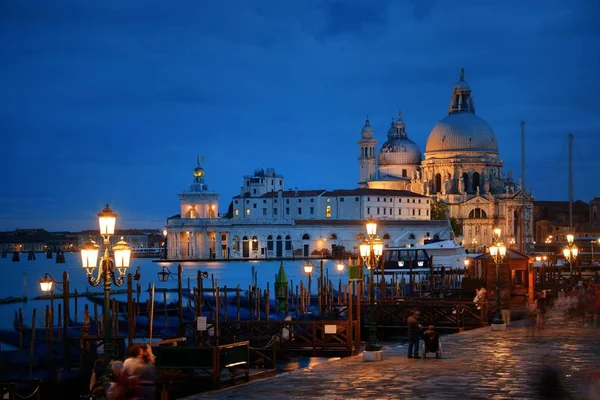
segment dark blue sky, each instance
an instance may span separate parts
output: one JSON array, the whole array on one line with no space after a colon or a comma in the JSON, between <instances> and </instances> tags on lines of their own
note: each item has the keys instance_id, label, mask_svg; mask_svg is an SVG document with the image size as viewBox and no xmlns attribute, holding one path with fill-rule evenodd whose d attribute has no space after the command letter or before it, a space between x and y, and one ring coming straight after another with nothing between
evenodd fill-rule
<instances>
[{"instance_id":1,"label":"dark blue sky","mask_svg":"<svg viewBox=\"0 0 600 400\"><path fill-rule=\"evenodd\" d=\"M94 228L96 214L107 201L120 216L119 226L163 228L167 217L179 213L177 193L188 189L197 154L205 155L206 183L221 195L220 210L225 212L232 196L238 194L244 176L258 167L272 167L285 177L287 188L316 189L353 188L357 186L357 144L366 113L382 145L391 119L402 109L409 137L423 150L431 128L446 115L452 87L463 66L477 103L477 114L488 121L498 137L505 170L520 176L520 120L527 121L527 187L533 187L536 200L568 200L567 133L574 132L574 198L586 201L600 194L599 130L600 126L600 4L597 0L491 1L474 0L342 1L157 1L5 0L0 3L0 116L2 184L0 188L0 230L41 227L51 230Z\"/></svg>"}]
</instances>

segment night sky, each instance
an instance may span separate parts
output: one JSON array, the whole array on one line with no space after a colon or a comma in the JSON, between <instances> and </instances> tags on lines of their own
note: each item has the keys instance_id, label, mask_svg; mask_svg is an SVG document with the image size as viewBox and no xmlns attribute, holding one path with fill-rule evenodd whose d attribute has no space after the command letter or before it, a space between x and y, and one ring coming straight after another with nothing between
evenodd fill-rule
<instances>
[{"instance_id":1,"label":"night sky","mask_svg":"<svg viewBox=\"0 0 600 400\"><path fill-rule=\"evenodd\" d=\"M520 121L526 121L527 183L537 200L568 200L568 132L574 133L574 197L587 202L600 194L600 164L598 160L600 117L600 2L596 0L492 1L437 0L371 1L163 1L4 0L0 2L0 127L1 141L0 230L40 227L51 231L96 228L96 213L108 202L119 215L118 228L163 228L167 217L179 213L178 193L189 188L197 155L205 155L206 184L220 195L220 211L226 213L231 197L239 193L243 177L258 167L273 168L285 177L286 188L329 189L358 187L357 142L367 113L381 147L392 118L402 109L408 135L424 151L429 132L447 113L448 101L462 66L474 94L478 114L490 124L497 135L505 171L521 176Z\"/></svg>"}]
</instances>

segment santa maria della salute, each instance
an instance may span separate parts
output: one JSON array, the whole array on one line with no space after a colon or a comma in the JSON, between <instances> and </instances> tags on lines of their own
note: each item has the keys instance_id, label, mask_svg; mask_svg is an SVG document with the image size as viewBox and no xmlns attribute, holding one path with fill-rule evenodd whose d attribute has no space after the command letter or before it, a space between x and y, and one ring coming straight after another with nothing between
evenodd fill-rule
<instances>
[{"instance_id":1,"label":"santa maria della salute","mask_svg":"<svg viewBox=\"0 0 600 400\"><path fill-rule=\"evenodd\" d=\"M244 176L240 194L232 198L230 210L225 217L219 217L218 194L208 189L200 162L194 171L194 180L189 190L180 194L180 214L168 219L167 228L168 258L184 260L207 259L238 259L316 257L335 254L337 249L352 253L364 233L364 220L373 219L378 222L380 235L386 246L420 246L428 239L453 239L452 231L448 220L431 220L431 212L433 203L445 203L450 218L455 218L461 227L462 244L468 248L486 246L493 242L493 228L500 227L508 243L527 252L533 245L533 196L525 192L520 181L503 172L496 135L488 123L475 113L475 103L472 91L461 70L460 77L453 87L447 115L436 124L429 134L423 155L418 144L411 140L400 112L387 131L387 139L379 148L375 131L367 117L358 141L358 189L335 189L285 190L283 176L276 173L275 169L256 169L252 175Z\"/></svg>"}]
</instances>

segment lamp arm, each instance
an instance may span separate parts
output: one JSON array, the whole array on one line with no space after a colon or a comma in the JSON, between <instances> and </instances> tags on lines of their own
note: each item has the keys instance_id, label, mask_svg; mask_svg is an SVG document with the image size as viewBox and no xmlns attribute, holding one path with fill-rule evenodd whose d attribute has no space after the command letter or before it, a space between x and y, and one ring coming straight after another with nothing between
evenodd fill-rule
<instances>
[{"instance_id":1,"label":"lamp arm","mask_svg":"<svg viewBox=\"0 0 600 400\"><path fill-rule=\"evenodd\" d=\"M88 282L92 287L96 287L100 284L102 280L101 277L101 273L99 272L97 277L95 278L94 278L92 273L88 274Z\"/></svg>"},{"instance_id":2,"label":"lamp arm","mask_svg":"<svg viewBox=\"0 0 600 400\"><path fill-rule=\"evenodd\" d=\"M117 278L113 270L111 270L110 273L110 277L112 281L115 285L119 287L123 285L125 276L121 275Z\"/></svg>"}]
</instances>

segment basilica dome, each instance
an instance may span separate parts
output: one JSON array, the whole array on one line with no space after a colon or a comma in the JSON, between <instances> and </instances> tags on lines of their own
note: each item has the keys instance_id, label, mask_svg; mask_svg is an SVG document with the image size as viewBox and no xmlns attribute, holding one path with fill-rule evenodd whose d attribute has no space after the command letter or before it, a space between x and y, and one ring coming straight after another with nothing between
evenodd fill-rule
<instances>
[{"instance_id":1,"label":"basilica dome","mask_svg":"<svg viewBox=\"0 0 600 400\"><path fill-rule=\"evenodd\" d=\"M456 112L449 115L437 123L431 132L426 143L426 152L449 151L487 151L498 152L497 139L490 125L484 120L473 113L465 112Z\"/></svg>"},{"instance_id":2,"label":"basilica dome","mask_svg":"<svg viewBox=\"0 0 600 400\"><path fill-rule=\"evenodd\" d=\"M484 120L475 114L475 104L469 84L464 79L464 70L462 68L459 81L454 85L449 107L449 115L438 122L431 132L426 143L425 153L447 151L471 151L498 152L497 139L490 125Z\"/></svg>"},{"instance_id":3,"label":"basilica dome","mask_svg":"<svg viewBox=\"0 0 600 400\"><path fill-rule=\"evenodd\" d=\"M399 113L397 120L392 122L392 126L388 131L388 140L382 146L379 153L378 162L380 166L407 165L419 165L422 159L420 150L416 143L409 139L406 133L406 127L402 119L402 114Z\"/></svg>"}]
</instances>

